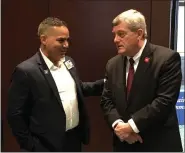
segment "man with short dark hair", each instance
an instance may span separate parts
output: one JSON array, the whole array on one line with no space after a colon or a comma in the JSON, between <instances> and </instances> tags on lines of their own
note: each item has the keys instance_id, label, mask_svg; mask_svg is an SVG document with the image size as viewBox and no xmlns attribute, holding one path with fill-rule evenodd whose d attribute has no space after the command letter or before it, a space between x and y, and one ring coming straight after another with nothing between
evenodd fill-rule
<instances>
[{"instance_id":1,"label":"man with short dark hair","mask_svg":"<svg viewBox=\"0 0 185 153\"><path fill-rule=\"evenodd\" d=\"M104 83L102 79L95 82L88 82L82 83L79 78L77 72L74 61L71 57L66 56L66 53L69 46L69 41L70 37L68 28L66 23L57 18L49 17L40 23L38 30L38 34L41 42L40 49L34 56L18 65L13 72L8 98L8 121L13 133L15 136L19 144L22 151L49 152L54 152L73 151L77 152L81 151L81 143L88 144L89 138L89 127L87 113L84 104L84 96L96 96L101 95Z\"/></svg>"}]
</instances>

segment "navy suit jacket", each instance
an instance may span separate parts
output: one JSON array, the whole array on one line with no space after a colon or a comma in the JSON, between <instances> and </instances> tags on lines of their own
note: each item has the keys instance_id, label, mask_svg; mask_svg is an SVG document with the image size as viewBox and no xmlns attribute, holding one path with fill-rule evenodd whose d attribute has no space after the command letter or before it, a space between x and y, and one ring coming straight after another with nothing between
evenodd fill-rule
<instances>
[{"instance_id":1,"label":"navy suit jacket","mask_svg":"<svg viewBox=\"0 0 185 153\"><path fill-rule=\"evenodd\" d=\"M34 55L34 56L18 65L13 72L11 84L9 89L8 102L8 121L13 133L15 136L21 148L25 149L29 151L62 151L62 146L64 142L64 138L66 125L66 117L55 82L47 66L42 57L40 51ZM84 96L97 96L101 95L103 88L104 83L103 80L98 80L95 82L81 82L78 76L74 61L71 57L66 56L65 61L70 60L74 66L69 71L76 84L78 102L79 112L79 124L78 129L81 137L81 141L85 144L88 144L89 140L89 126L87 113L84 104Z\"/></svg>"}]
</instances>

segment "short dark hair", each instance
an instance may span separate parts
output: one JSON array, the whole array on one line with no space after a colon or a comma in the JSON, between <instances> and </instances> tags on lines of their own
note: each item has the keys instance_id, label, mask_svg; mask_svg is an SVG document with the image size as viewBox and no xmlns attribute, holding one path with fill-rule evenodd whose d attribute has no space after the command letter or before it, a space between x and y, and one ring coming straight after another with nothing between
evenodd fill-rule
<instances>
[{"instance_id":1,"label":"short dark hair","mask_svg":"<svg viewBox=\"0 0 185 153\"><path fill-rule=\"evenodd\" d=\"M55 17L48 17L42 21L39 25L38 30L38 36L42 35L43 34L47 31L48 28L56 26L58 27L63 26L67 27L67 23L66 22L59 19Z\"/></svg>"}]
</instances>

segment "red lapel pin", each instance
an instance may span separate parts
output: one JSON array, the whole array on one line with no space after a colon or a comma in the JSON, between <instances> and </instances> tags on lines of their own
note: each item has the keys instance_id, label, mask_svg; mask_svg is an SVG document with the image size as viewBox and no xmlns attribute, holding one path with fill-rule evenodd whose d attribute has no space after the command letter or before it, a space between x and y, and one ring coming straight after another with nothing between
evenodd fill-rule
<instances>
[{"instance_id":1,"label":"red lapel pin","mask_svg":"<svg viewBox=\"0 0 185 153\"><path fill-rule=\"evenodd\" d=\"M150 59L151 58L145 57L144 61L146 62L144 63L148 63Z\"/></svg>"}]
</instances>

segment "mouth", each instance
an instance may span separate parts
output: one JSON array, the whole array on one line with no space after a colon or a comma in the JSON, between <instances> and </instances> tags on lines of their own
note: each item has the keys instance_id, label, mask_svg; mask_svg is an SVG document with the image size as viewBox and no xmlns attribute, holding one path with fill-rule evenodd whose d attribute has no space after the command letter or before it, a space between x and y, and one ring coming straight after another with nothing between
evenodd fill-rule
<instances>
[{"instance_id":1,"label":"mouth","mask_svg":"<svg viewBox=\"0 0 185 153\"><path fill-rule=\"evenodd\" d=\"M118 50L119 49L123 49L125 47L121 45L117 45Z\"/></svg>"},{"instance_id":2,"label":"mouth","mask_svg":"<svg viewBox=\"0 0 185 153\"><path fill-rule=\"evenodd\" d=\"M64 54L68 51L62 51L59 53Z\"/></svg>"},{"instance_id":3,"label":"mouth","mask_svg":"<svg viewBox=\"0 0 185 153\"><path fill-rule=\"evenodd\" d=\"M62 48L61 51L61 53L66 53L67 52L67 48Z\"/></svg>"}]
</instances>

